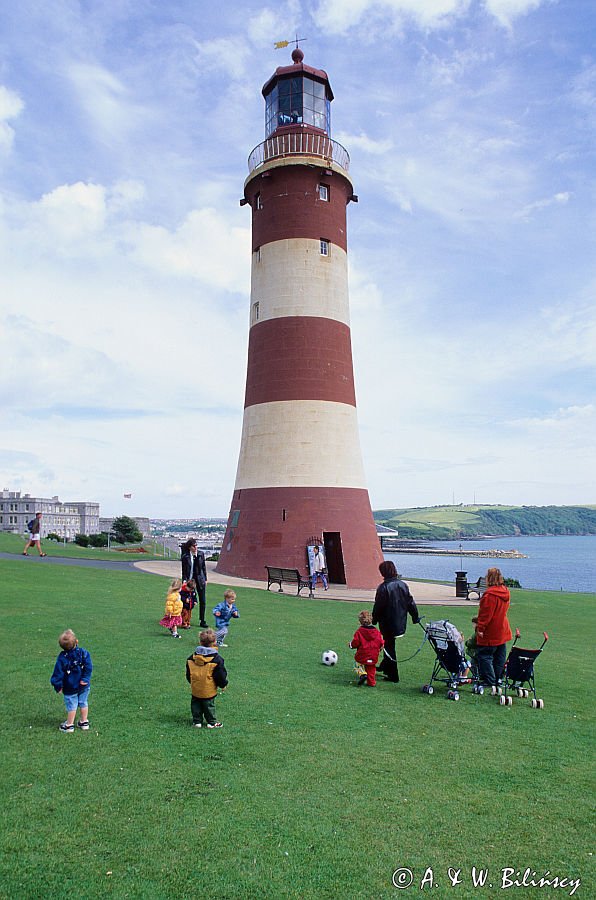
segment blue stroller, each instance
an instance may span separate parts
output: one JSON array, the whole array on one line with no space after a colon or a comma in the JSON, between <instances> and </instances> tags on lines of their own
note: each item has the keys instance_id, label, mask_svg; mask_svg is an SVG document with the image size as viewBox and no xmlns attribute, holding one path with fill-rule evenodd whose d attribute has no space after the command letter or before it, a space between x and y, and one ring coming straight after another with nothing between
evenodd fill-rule
<instances>
[{"instance_id":1,"label":"blue stroller","mask_svg":"<svg viewBox=\"0 0 596 900\"><path fill-rule=\"evenodd\" d=\"M420 623L425 632L426 636L434 651L436 657L430 681L422 686L422 692L430 695L434 693L433 681L443 683L447 686L447 699L459 701L459 686L466 684L472 684L472 692L480 695L484 693L484 688L479 682L477 672L466 657L463 639L457 628L447 620L429 622L426 626Z\"/></svg>"}]
</instances>

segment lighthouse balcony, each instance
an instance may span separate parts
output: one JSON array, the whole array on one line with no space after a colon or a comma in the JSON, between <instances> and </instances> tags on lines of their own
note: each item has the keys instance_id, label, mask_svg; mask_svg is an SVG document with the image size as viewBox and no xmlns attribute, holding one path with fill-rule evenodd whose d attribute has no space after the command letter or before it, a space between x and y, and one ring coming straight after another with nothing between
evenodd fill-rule
<instances>
[{"instance_id":1,"label":"lighthouse balcony","mask_svg":"<svg viewBox=\"0 0 596 900\"><path fill-rule=\"evenodd\" d=\"M301 156L318 157L328 163L333 163L348 173L349 169L349 154L343 146L330 138L326 134L307 131L292 131L273 135L255 147L250 154L248 160L249 175L266 163L272 160L287 157Z\"/></svg>"}]
</instances>

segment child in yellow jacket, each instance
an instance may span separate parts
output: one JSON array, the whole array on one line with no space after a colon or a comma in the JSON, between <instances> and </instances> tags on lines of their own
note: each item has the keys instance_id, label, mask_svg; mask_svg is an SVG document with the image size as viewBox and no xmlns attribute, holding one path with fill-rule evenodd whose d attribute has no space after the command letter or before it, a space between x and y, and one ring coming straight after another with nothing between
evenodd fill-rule
<instances>
[{"instance_id":1,"label":"child in yellow jacket","mask_svg":"<svg viewBox=\"0 0 596 900\"><path fill-rule=\"evenodd\" d=\"M158 624L169 629L172 636L179 639L178 626L182 624L182 616L181 614L183 606L182 600L180 594L182 583L180 579L173 579L167 592L164 615Z\"/></svg>"}]
</instances>

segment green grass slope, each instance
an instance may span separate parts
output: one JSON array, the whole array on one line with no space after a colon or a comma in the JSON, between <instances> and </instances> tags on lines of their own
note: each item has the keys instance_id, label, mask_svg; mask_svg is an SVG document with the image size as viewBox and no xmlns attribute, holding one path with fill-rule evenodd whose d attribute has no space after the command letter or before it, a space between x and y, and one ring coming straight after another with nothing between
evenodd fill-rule
<instances>
[{"instance_id":1,"label":"green grass slope","mask_svg":"<svg viewBox=\"0 0 596 900\"><path fill-rule=\"evenodd\" d=\"M465 505L408 509L379 510L374 512L374 519L379 524L399 529L400 537L407 539L428 539L441 540L471 538L487 535L494 536L551 534L555 535L582 534L596 534L596 506L571 506L519 507L475 505Z\"/></svg>"},{"instance_id":2,"label":"green grass slope","mask_svg":"<svg viewBox=\"0 0 596 900\"><path fill-rule=\"evenodd\" d=\"M427 867L434 870L433 898L498 897L502 891L471 888L470 867L487 867L496 886L503 866L583 879L579 896L594 895L590 834L592 776L590 750L594 664L584 639L594 624L593 605L582 595L516 592L510 618L532 646L546 628L552 637L535 670L545 710L532 710L525 700L508 709L465 690L459 703L448 702L439 690L430 698L419 691L431 672L433 656L428 645L401 669L401 685L382 683L375 689L353 686L352 653L348 648L359 606L239 589L240 620L232 622L225 657L231 685L217 701L222 731L192 729L184 664L196 641L196 627L176 642L159 625L167 580L151 576L80 570L57 566L32 570L16 562L2 562L0 671L4 688L1 718L3 762L0 896L8 898L223 898L380 899L396 897L391 875L401 866L412 870L416 895ZM49 684L61 629L73 627L94 658L89 733L59 734L64 706ZM447 616L467 633L472 609L425 609L427 616ZM399 658L410 656L420 644L422 630L411 626L399 647ZM320 652L328 647L339 651L339 665L330 669L319 664ZM464 884L452 889L447 867L461 869ZM208 585L208 603L218 602L224 589ZM515 896L536 896L536 889L518 888Z\"/></svg>"},{"instance_id":3,"label":"green grass slope","mask_svg":"<svg viewBox=\"0 0 596 900\"><path fill-rule=\"evenodd\" d=\"M163 555L153 553L156 547L152 541L145 542L142 546L145 552L137 552L139 545L121 545L113 542L111 550L79 546L73 542L63 543L42 539L42 549L48 556L70 558L87 558L103 560L124 561L146 560L163 558ZM0 552L7 553L21 554L27 541L27 535L22 536L10 533L0 533ZM32 556L37 556L37 549L29 548L28 553Z\"/></svg>"}]
</instances>

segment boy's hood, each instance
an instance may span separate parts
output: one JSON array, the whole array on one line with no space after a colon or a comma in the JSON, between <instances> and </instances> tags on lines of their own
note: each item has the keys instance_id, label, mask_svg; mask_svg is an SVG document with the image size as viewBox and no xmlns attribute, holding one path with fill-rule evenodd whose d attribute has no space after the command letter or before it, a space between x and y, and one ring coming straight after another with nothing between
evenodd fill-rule
<instances>
[{"instance_id":1,"label":"boy's hood","mask_svg":"<svg viewBox=\"0 0 596 900\"><path fill-rule=\"evenodd\" d=\"M206 647L199 645L194 649L194 655L207 657L217 655L218 651L218 647Z\"/></svg>"}]
</instances>

